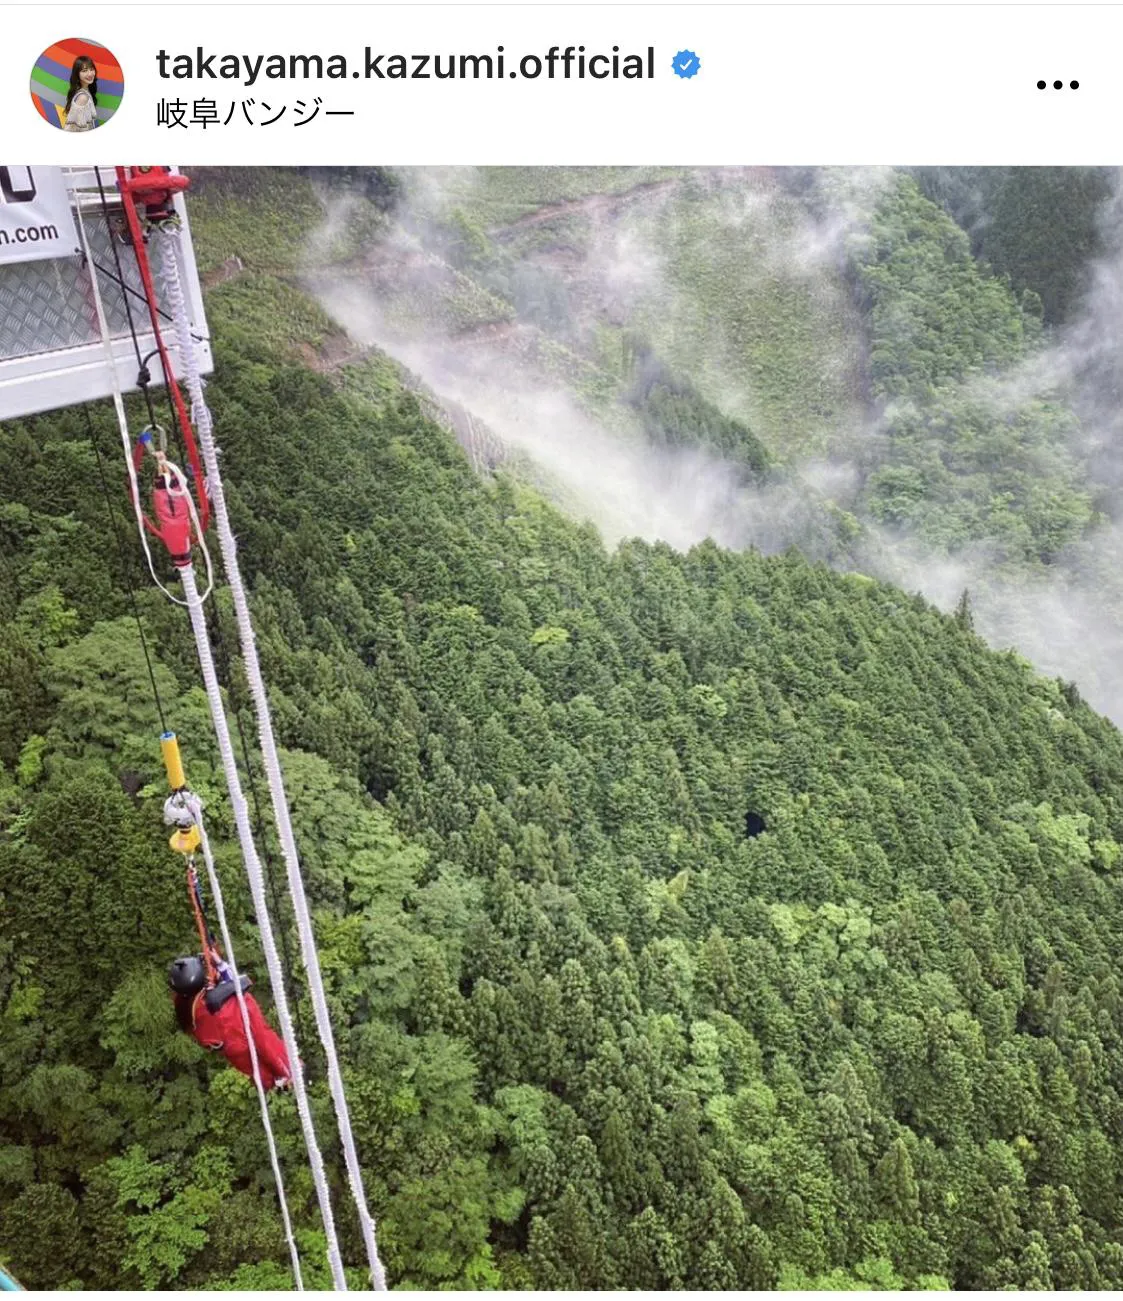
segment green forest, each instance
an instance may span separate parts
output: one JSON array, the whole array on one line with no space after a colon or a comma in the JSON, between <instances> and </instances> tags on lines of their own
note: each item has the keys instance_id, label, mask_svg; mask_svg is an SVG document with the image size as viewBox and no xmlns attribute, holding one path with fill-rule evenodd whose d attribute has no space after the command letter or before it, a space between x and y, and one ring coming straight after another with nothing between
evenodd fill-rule
<instances>
[{"instance_id":1,"label":"green forest","mask_svg":"<svg viewBox=\"0 0 1123 1301\"><path fill-rule=\"evenodd\" d=\"M297 236L321 220L324 186L352 204L352 225L312 270L358 265L387 233L407 177L355 169L352 175L199 173L188 197L216 360L208 388L370 1205L391 1286L406 1289L1111 1289L1123 1287L1123 738L1079 689L978 636L969 593L952 613L869 573L873 529L901 529L947 555L984 539L1011 574L1047 572L1100 525L1105 502L1069 435L1078 420L1064 393L1023 398L998 419L981 386L1032 356L1078 301L1105 177L1090 171L1068 207L1048 202L1055 178L992 177L973 199L1004 205L983 246L953 172L894 173L820 293L776 270L733 301L683 307L699 332L727 313L722 367L743 356L743 401L696 360L709 335L660 333L651 303L611 326L553 293L566 266L545 224L506 227L538 209L664 186L677 231L717 219L697 178L618 171L489 174L447 214L413 219L417 239L442 241L448 282L490 330L506 312L538 333L530 351L621 437L719 450L749 485L792 482L795 449L851 438L856 411L880 413L854 498L809 495L788 546L771 553L627 538L612 546L515 465L481 476L416 381L378 348L351 348L310 287ZM240 960L271 1015L260 944L188 623L152 586L129 514L113 407L107 401L0 425L0 1262L31 1289L291 1289L292 1281L253 1084L175 1027L166 965L195 942L180 860L167 847L159 721L137 624L142 626L161 700L207 814ZM291 987L350 1283L367 1284L303 972L290 963ZM269 1098L309 1287L331 1285L293 1098ZM220 583L211 611L228 702L247 732L252 786L264 790L229 594ZM828 190L797 173L764 180L777 221L828 202ZM811 396L783 386L837 346L846 354ZM1080 256L1045 264L1049 219ZM552 272L515 255L518 238L550 250ZM272 196L279 235L250 230ZM282 890L285 870L268 831L266 865ZM284 906L275 919L294 958L296 931Z\"/></svg>"}]
</instances>

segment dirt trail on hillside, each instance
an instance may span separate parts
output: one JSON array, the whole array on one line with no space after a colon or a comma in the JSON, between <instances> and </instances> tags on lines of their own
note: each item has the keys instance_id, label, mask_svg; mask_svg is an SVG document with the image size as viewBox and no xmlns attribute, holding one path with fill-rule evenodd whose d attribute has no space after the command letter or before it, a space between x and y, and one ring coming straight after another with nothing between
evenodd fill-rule
<instances>
[{"instance_id":1,"label":"dirt trail on hillside","mask_svg":"<svg viewBox=\"0 0 1123 1301\"><path fill-rule=\"evenodd\" d=\"M578 214L600 215L639 200L667 192L682 184L685 178L680 176L656 181L642 182L629 189L610 193L596 193L573 199L561 200L544 205L522 216L489 227L489 232L500 241L507 233L547 223L560 217ZM748 176L758 180L774 180L774 170L766 167L724 168L718 176L721 183L728 183L732 178L743 179Z\"/></svg>"},{"instance_id":2,"label":"dirt trail on hillside","mask_svg":"<svg viewBox=\"0 0 1123 1301\"><path fill-rule=\"evenodd\" d=\"M638 199L667 191L681 184L681 178L676 177L660 181L646 182L627 190L614 193L596 193L576 199L561 200L541 207L518 218L497 224L489 228L491 234L501 240L505 234L524 228L548 223L560 217L578 214L601 214Z\"/></svg>"}]
</instances>

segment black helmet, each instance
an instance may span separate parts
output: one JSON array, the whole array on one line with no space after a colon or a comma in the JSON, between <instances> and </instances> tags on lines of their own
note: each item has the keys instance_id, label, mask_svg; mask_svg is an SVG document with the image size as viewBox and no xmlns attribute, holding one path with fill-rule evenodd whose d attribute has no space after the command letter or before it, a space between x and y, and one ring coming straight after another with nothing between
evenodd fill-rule
<instances>
[{"instance_id":1,"label":"black helmet","mask_svg":"<svg viewBox=\"0 0 1123 1301\"><path fill-rule=\"evenodd\" d=\"M202 990L206 984L206 970L202 958L198 956L179 957L171 964L168 974L170 988L177 994L192 995Z\"/></svg>"}]
</instances>

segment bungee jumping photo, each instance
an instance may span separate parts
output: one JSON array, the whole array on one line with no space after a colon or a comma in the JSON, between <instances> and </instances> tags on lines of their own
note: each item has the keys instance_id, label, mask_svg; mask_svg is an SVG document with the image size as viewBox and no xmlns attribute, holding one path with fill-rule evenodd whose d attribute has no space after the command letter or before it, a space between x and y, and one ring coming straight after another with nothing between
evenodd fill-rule
<instances>
[{"instance_id":1,"label":"bungee jumping photo","mask_svg":"<svg viewBox=\"0 0 1123 1301\"><path fill-rule=\"evenodd\" d=\"M0 1290L1078 1290L1123 1288L1123 655L1123 171L1104 167L185 167L0 166ZM35 67L36 110L69 133L100 127L122 91L119 64L60 42Z\"/></svg>"}]
</instances>

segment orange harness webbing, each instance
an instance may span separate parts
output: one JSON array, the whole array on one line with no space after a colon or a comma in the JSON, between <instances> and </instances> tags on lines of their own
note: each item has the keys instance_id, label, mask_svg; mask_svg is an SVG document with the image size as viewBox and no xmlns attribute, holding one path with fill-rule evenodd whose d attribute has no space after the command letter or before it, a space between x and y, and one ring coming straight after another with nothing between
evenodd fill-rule
<instances>
[{"instance_id":1,"label":"orange harness webbing","mask_svg":"<svg viewBox=\"0 0 1123 1301\"><path fill-rule=\"evenodd\" d=\"M206 923L199 902L197 877L193 863L189 861L187 867L187 886L198 933L207 977L207 988L213 988L217 982L217 974L215 970L212 955L212 947Z\"/></svg>"}]
</instances>

